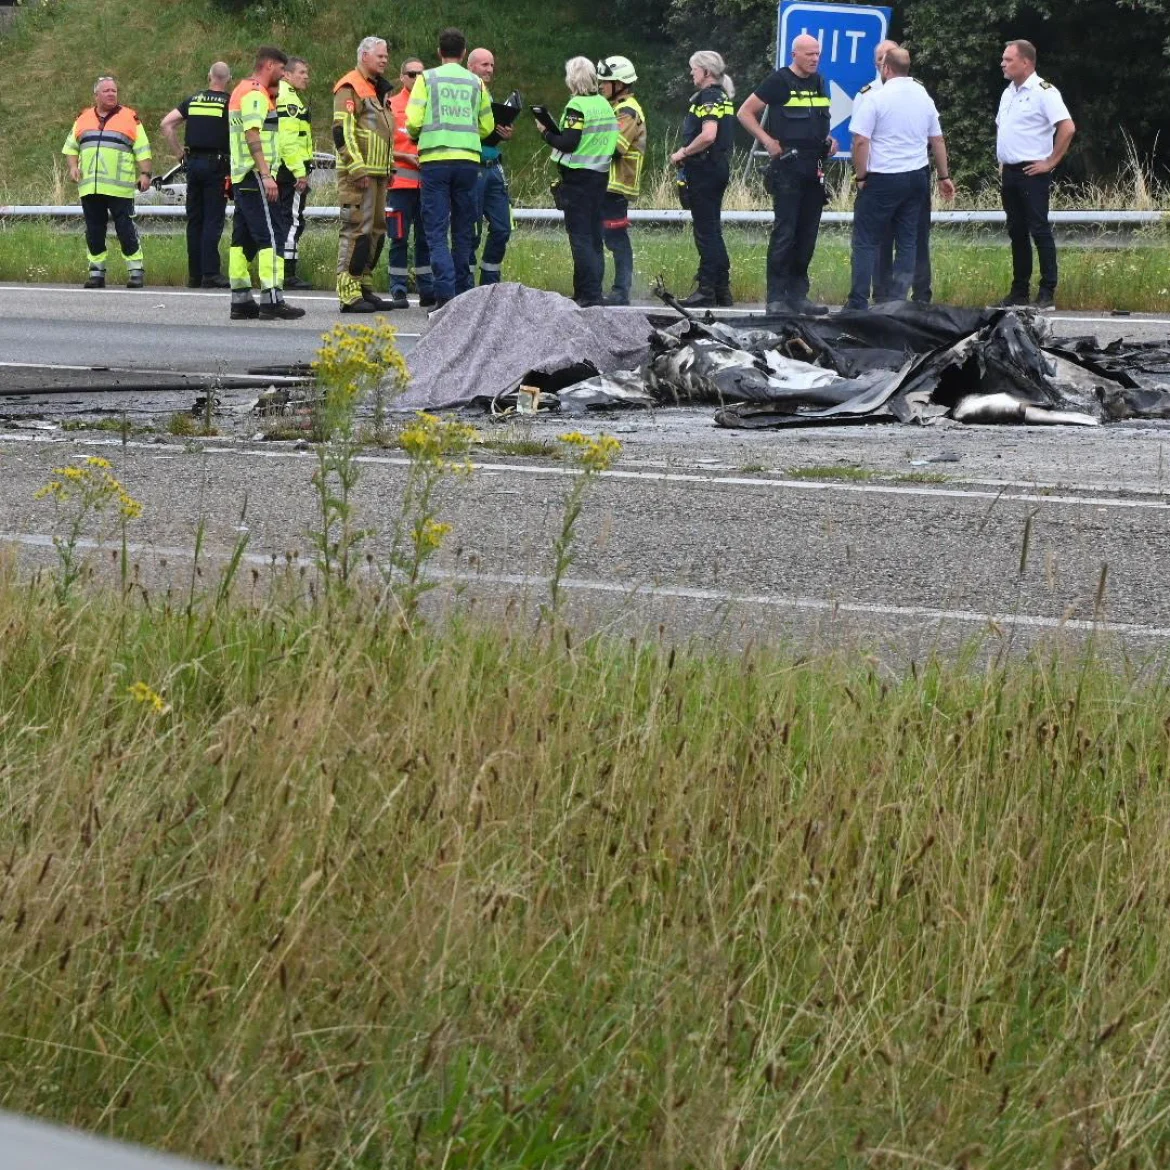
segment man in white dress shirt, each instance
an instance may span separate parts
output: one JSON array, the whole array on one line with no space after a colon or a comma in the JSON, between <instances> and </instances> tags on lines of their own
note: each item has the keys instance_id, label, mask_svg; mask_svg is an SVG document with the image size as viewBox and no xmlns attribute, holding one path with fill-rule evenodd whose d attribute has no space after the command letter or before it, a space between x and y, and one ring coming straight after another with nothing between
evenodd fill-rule
<instances>
[{"instance_id":1,"label":"man in white dress shirt","mask_svg":"<svg viewBox=\"0 0 1170 1170\"><path fill-rule=\"evenodd\" d=\"M1000 64L1009 84L1001 97L997 117L997 152L1001 174L1001 197L1012 247L1013 280L1010 292L1000 303L1004 305L1028 305L1032 270L1032 241L1039 257L1040 278L1035 306L1046 311L1054 308L1058 274L1056 247L1048 217L1052 172L1065 156L1075 133L1075 126L1058 89L1036 74L1036 47L1024 39L1007 43Z\"/></svg>"},{"instance_id":2,"label":"man in white dress shirt","mask_svg":"<svg viewBox=\"0 0 1170 1170\"><path fill-rule=\"evenodd\" d=\"M955 188L949 174L946 146L935 105L923 86L909 76L911 56L902 48L888 49L881 66L882 87L868 95L852 120L854 172L859 191L854 210L852 265L852 286L845 308L867 310L880 247L887 233L892 230L896 254L890 281L890 299L905 299L914 277L918 229L923 207L929 197L929 158L932 154L938 171L940 191L947 200L954 199Z\"/></svg>"}]
</instances>

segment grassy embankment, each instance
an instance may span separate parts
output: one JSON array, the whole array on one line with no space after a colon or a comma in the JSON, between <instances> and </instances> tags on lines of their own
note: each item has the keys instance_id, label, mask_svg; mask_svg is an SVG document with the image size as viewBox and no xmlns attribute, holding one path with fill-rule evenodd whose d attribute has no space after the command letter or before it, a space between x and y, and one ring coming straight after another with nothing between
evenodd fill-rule
<instances>
[{"instance_id":1,"label":"grassy embankment","mask_svg":"<svg viewBox=\"0 0 1170 1170\"><path fill-rule=\"evenodd\" d=\"M1165 242L1109 247L1067 245L1061 250L1060 306L1067 309L1165 311L1170 305L1170 279ZM1010 253L1007 244L966 232L939 230L934 235L935 298L949 303L981 305L1003 296L1011 283ZM84 274L84 243L77 227L23 224L0 230L0 280L79 282ZM562 230L521 226L515 232L505 264L505 278L565 293L572 293L568 246ZM635 230L636 272L635 295L646 296L656 276L663 273L670 288L683 294L691 287L696 261L689 228ZM767 227L726 229L733 264L732 280L735 297L746 302L763 300ZM846 233L826 230L812 268L813 294L833 303L842 303L849 289L850 250ZM186 285L185 244L181 234L149 235L144 246L150 284ZM336 263L336 233L331 224L311 224L302 242L302 270L319 288L332 289ZM116 245L111 246L112 280L121 279ZM379 276L383 287L387 279L384 266Z\"/></svg>"},{"instance_id":2,"label":"grassy embankment","mask_svg":"<svg viewBox=\"0 0 1170 1170\"><path fill-rule=\"evenodd\" d=\"M162 117L183 97L205 85L209 63L222 56L239 78L248 75L255 46L273 42L309 60L313 77L308 94L318 149L331 151L330 126L333 82L353 66L356 45L364 35L382 35L389 43L393 77L403 56L418 53L431 62L438 30L451 23L464 29L473 45L486 44L496 52L498 72L494 88L499 99L518 87L528 103L543 102L558 110L564 103L563 65L567 57L581 53L595 58L619 50L641 60L649 96L663 92L666 76L685 75L685 53L677 63L614 26L606 6L583 6L567 0L516 0L507 4L486 4L468 0L370 0L360 5L323 0L283 0L283 4L241 4L236 11L216 0L159 0L145 6L137 0L56 0L21 14L11 32L0 37L0 67L20 83L9 87L0 106L0 203L72 201L76 195L62 179L59 153L75 114L92 100L93 78L104 72L119 77L122 99L138 111L156 148L156 174L173 161L157 129ZM528 118L522 118L510 154L518 172L532 171L531 183L547 195L546 151ZM667 103L673 123L679 103Z\"/></svg>"},{"instance_id":3,"label":"grassy embankment","mask_svg":"<svg viewBox=\"0 0 1170 1170\"><path fill-rule=\"evenodd\" d=\"M83 591L61 606L49 589L18 583L10 564L0 575L0 1040L0 1105L246 1168L803 1167L1164 1167L1170 1157L1170 892L1170 699L1164 678L1113 672L1090 659L928 665L895 679L864 657L807 658L764 647L734 659L704 647L534 636L527 621L406 628L364 596L327 611L305 602L296 570L263 573L250 602L217 602L211 573L181 597Z\"/></svg>"}]
</instances>

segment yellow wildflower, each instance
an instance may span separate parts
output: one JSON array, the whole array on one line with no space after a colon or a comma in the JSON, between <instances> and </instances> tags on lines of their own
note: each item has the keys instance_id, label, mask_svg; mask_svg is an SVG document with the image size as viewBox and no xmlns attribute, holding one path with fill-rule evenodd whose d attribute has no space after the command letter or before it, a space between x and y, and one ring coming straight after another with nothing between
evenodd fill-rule
<instances>
[{"instance_id":1,"label":"yellow wildflower","mask_svg":"<svg viewBox=\"0 0 1170 1170\"><path fill-rule=\"evenodd\" d=\"M145 682L137 681L128 688L128 692L133 699L139 703L150 706L159 716L166 713L171 709L163 698Z\"/></svg>"},{"instance_id":2,"label":"yellow wildflower","mask_svg":"<svg viewBox=\"0 0 1170 1170\"><path fill-rule=\"evenodd\" d=\"M559 436L559 441L575 449L579 463L587 472L601 472L609 469L621 451L621 442L612 436L604 434L592 438L579 432L570 432Z\"/></svg>"}]
</instances>

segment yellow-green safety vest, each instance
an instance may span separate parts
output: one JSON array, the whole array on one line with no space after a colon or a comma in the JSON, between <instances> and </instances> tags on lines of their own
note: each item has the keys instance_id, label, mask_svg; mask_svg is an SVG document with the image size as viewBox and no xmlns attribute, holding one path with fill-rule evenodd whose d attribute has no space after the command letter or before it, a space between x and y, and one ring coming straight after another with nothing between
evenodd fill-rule
<instances>
[{"instance_id":1,"label":"yellow-green safety vest","mask_svg":"<svg viewBox=\"0 0 1170 1170\"><path fill-rule=\"evenodd\" d=\"M585 169L608 173L617 148L618 134L618 123L610 103L599 94L573 96L566 105L561 121L562 130L580 128L582 137L576 149L569 153L553 148L552 159L561 165L571 169Z\"/></svg>"},{"instance_id":2,"label":"yellow-green safety vest","mask_svg":"<svg viewBox=\"0 0 1170 1170\"><path fill-rule=\"evenodd\" d=\"M83 112L76 120L62 149L63 156L78 157L81 171L79 194L134 198L139 174L139 163L151 161L151 152L147 135L134 110L119 105L107 115L101 115L92 107Z\"/></svg>"},{"instance_id":3,"label":"yellow-green safety vest","mask_svg":"<svg viewBox=\"0 0 1170 1170\"><path fill-rule=\"evenodd\" d=\"M266 88L252 78L248 78L235 87L229 100L229 122L232 183L238 183L255 169L255 164L245 136L246 131L255 130L259 132L264 157L273 178L279 161L279 119L276 106Z\"/></svg>"},{"instance_id":4,"label":"yellow-green safety vest","mask_svg":"<svg viewBox=\"0 0 1170 1170\"><path fill-rule=\"evenodd\" d=\"M479 78L456 62L449 62L424 72L415 82L407 108L406 124L408 133L418 144L420 163L436 161L481 161L481 140L491 134L495 124L488 91Z\"/></svg>"},{"instance_id":5,"label":"yellow-green safety vest","mask_svg":"<svg viewBox=\"0 0 1170 1170\"><path fill-rule=\"evenodd\" d=\"M313 153L312 132L308 108L297 89L283 78L279 84L276 102L278 118L278 146L281 162L298 180L307 174L306 164L312 161Z\"/></svg>"}]
</instances>

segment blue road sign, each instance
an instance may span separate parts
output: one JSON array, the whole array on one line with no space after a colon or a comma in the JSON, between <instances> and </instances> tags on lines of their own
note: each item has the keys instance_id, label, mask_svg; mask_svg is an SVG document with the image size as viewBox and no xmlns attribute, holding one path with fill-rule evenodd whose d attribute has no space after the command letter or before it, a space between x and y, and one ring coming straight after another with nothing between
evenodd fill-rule
<instances>
[{"instance_id":1,"label":"blue road sign","mask_svg":"<svg viewBox=\"0 0 1170 1170\"><path fill-rule=\"evenodd\" d=\"M831 101L831 131L839 146L839 157L847 157L851 151L849 124L856 96L861 88L875 79L874 52L880 42L888 37L892 12L890 8L804 0L780 0L779 9L776 64L780 67L791 63L792 44L796 37L806 33L817 38L822 48L819 69L826 81Z\"/></svg>"}]
</instances>

